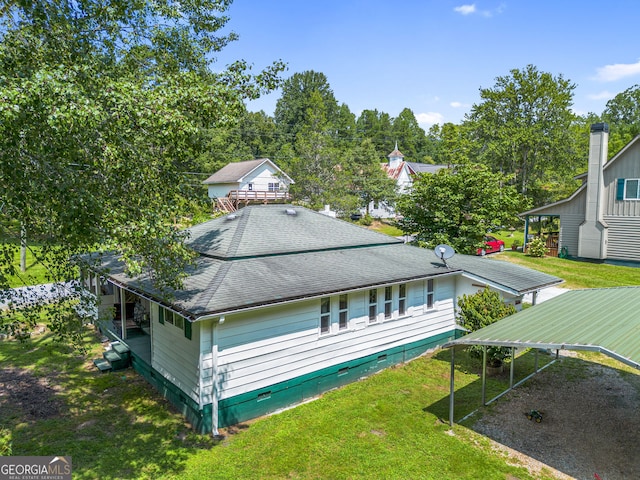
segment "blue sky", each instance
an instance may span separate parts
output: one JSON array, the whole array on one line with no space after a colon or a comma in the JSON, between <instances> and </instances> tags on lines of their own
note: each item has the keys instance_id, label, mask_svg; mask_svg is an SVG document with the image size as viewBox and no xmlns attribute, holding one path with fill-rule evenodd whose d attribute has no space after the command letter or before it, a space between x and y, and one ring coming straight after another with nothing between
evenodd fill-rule
<instances>
[{"instance_id":1,"label":"blue sky","mask_svg":"<svg viewBox=\"0 0 640 480\"><path fill-rule=\"evenodd\" d=\"M339 103L345 103L358 116L363 109L377 109L396 117L403 108L410 107L425 130L434 123L460 122L473 104L480 103L479 89L493 87L496 77L509 75L510 70L533 64L541 71L562 76L575 84L573 109L577 114L601 113L609 99L640 81L640 3L634 0L513 0L509 1L489 0L465 1L434 0L235 0L227 13L231 18L226 28L239 34L240 39L225 48L213 68L220 67L241 58L260 69L280 58L288 64L287 76L309 69L325 73ZM281 92L277 91L249 104L249 109L272 114Z\"/></svg>"}]
</instances>

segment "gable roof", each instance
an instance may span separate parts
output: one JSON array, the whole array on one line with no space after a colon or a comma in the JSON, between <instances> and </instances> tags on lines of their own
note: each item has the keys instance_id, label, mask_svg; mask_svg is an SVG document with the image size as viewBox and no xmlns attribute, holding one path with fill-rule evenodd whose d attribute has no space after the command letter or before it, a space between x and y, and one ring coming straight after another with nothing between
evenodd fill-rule
<instances>
[{"instance_id":1,"label":"gable roof","mask_svg":"<svg viewBox=\"0 0 640 480\"><path fill-rule=\"evenodd\" d=\"M293 183L293 181L279 168L270 160L266 158L252 160L239 162L233 162L228 164L206 179L203 183L206 184L232 183L241 182L246 176L254 171L265 163L272 167L273 169Z\"/></svg>"},{"instance_id":2,"label":"gable roof","mask_svg":"<svg viewBox=\"0 0 640 480\"><path fill-rule=\"evenodd\" d=\"M529 309L524 310L449 343L443 347L458 345L491 345L522 348L585 350L601 352L636 368L640 368L640 344L636 335L640 329L640 286L577 290L572 290Z\"/></svg>"},{"instance_id":3,"label":"gable roof","mask_svg":"<svg viewBox=\"0 0 640 480\"><path fill-rule=\"evenodd\" d=\"M406 168L408 168L407 163L408 162L400 161L393 168L387 163L382 163L381 166L384 171L389 178L396 180L398 179L402 171ZM411 174L410 168L407 174Z\"/></svg>"},{"instance_id":4,"label":"gable roof","mask_svg":"<svg viewBox=\"0 0 640 480\"><path fill-rule=\"evenodd\" d=\"M193 321L232 312L327 295L440 276L463 274L463 264L480 278L488 279L487 272L498 277L496 284L526 291L561 280L545 274L538 278L531 270L505 263L499 271L481 264L460 255L446 267L430 250L404 244L401 240L297 206L258 205L245 207L238 212L189 228L188 245L199 253L194 265L188 268L182 289L174 292L170 307ZM108 276L116 283L163 303L162 294L156 290L148 272L132 279L128 277L118 255L102 255L97 269Z\"/></svg>"},{"instance_id":5,"label":"gable roof","mask_svg":"<svg viewBox=\"0 0 640 480\"><path fill-rule=\"evenodd\" d=\"M397 142L396 145L394 149L391 153L386 156L389 158L404 158L404 155L399 151L397 147Z\"/></svg>"}]
</instances>

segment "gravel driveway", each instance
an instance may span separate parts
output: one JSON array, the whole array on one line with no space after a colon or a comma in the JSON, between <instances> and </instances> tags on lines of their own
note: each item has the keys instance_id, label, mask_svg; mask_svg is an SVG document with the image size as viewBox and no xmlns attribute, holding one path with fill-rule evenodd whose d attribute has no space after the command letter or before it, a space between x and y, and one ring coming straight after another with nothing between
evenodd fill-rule
<instances>
[{"instance_id":1,"label":"gravel driveway","mask_svg":"<svg viewBox=\"0 0 640 480\"><path fill-rule=\"evenodd\" d=\"M485 409L482 416L471 428L492 439L496 447L516 457L534 473L544 468L553 472L557 478L595 479L599 477L603 480L640 478L640 375L626 372L575 357L573 352L561 352L560 360ZM527 419L526 412L533 409L543 412L543 419L540 424Z\"/></svg>"}]
</instances>

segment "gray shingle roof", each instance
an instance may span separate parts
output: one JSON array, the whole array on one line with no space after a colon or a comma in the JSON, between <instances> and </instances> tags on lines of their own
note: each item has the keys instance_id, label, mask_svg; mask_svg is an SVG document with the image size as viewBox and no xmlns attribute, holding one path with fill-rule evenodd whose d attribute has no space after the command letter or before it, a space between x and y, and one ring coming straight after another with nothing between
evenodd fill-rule
<instances>
[{"instance_id":1,"label":"gray shingle roof","mask_svg":"<svg viewBox=\"0 0 640 480\"><path fill-rule=\"evenodd\" d=\"M316 251L340 248L340 249L385 244L401 243L402 241L341 220L337 220L313 211L301 207L277 205L258 205L244 208L235 213L206 222L189 229L188 245L200 254L218 258L236 258Z\"/></svg>"},{"instance_id":2,"label":"gray shingle roof","mask_svg":"<svg viewBox=\"0 0 640 480\"><path fill-rule=\"evenodd\" d=\"M492 283L513 291L514 294L520 295L558 284L564 282L560 278L540 272L505 261L500 261L485 257L464 255L456 255L446 262L452 267L464 270L467 274L484 279Z\"/></svg>"},{"instance_id":3,"label":"gray shingle roof","mask_svg":"<svg viewBox=\"0 0 640 480\"><path fill-rule=\"evenodd\" d=\"M412 170L416 173L435 173L444 168L448 168L447 165L440 165L428 164L416 162L406 162Z\"/></svg>"},{"instance_id":4,"label":"gray shingle roof","mask_svg":"<svg viewBox=\"0 0 640 480\"><path fill-rule=\"evenodd\" d=\"M191 228L189 243L200 254L194 267L189 269L182 290L174 292L170 305L192 320L208 316L305 298L442 275L461 274L464 268L483 278L490 278L500 285L527 290L543 284L558 283L559 279L511 264L458 255L448 261L448 267L435 257L433 251L403 244L400 240L300 207L269 205L247 207L239 211L236 218L222 217ZM155 290L149 276L145 275L132 279L127 276L117 255L102 257L102 267L115 282L154 298L162 299L160 292ZM286 214L287 209L295 209L296 215Z\"/></svg>"},{"instance_id":5,"label":"gray shingle roof","mask_svg":"<svg viewBox=\"0 0 640 480\"><path fill-rule=\"evenodd\" d=\"M258 159L246 161L229 163L209 177L202 183L206 184L229 183L234 183L239 181L246 175L254 170L265 162L270 162L270 160L264 158L262 159Z\"/></svg>"}]
</instances>

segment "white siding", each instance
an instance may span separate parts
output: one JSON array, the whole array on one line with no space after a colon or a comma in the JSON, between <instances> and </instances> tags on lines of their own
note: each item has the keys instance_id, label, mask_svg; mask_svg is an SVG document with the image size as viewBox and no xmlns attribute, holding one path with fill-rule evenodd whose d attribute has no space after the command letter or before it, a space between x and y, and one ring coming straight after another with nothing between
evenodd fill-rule
<instances>
[{"instance_id":1,"label":"white siding","mask_svg":"<svg viewBox=\"0 0 640 480\"><path fill-rule=\"evenodd\" d=\"M268 163L265 163L245 177L239 188L241 190L248 190L248 184L251 183L253 184L252 190L257 191L267 191L269 183L279 183L282 188L286 187L286 185L282 179L278 178L278 172L271 167Z\"/></svg>"},{"instance_id":2,"label":"white siding","mask_svg":"<svg viewBox=\"0 0 640 480\"><path fill-rule=\"evenodd\" d=\"M407 314L398 318L397 306L398 286L394 286L394 318L385 320L383 312L375 324L368 321L368 290L349 294L349 328L338 332L337 323L338 316L337 297L332 297L332 332L320 336L319 327L320 299L316 299L283 306L266 308L258 311L227 316L224 322L216 327L219 341L217 355L218 379L223 390L220 398L227 398L313 372L334 365L353 360L449 331L455 326L452 293L454 288L452 279L444 279L435 282L434 307L427 310L424 305L426 281L415 282L407 285ZM384 288L379 290L379 312L383 311ZM210 395L212 378L203 375L202 380L209 379L209 384L202 385Z\"/></svg>"},{"instance_id":3,"label":"white siding","mask_svg":"<svg viewBox=\"0 0 640 480\"><path fill-rule=\"evenodd\" d=\"M198 365L200 364L200 338L198 325L193 325L191 340L186 338L183 330L169 323L159 324L158 319L158 305L153 303L151 309L153 326L152 345L152 367L197 402L200 402L199 380L200 376Z\"/></svg>"}]
</instances>

